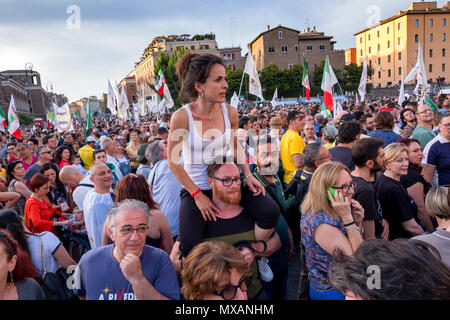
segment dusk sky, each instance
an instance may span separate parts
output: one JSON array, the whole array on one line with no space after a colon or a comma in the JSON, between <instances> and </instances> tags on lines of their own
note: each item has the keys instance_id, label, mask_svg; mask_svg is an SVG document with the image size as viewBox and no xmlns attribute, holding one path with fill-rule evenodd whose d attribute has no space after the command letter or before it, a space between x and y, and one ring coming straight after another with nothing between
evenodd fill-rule
<instances>
[{"instance_id":1,"label":"dusk sky","mask_svg":"<svg viewBox=\"0 0 450 320\"><path fill-rule=\"evenodd\" d=\"M247 51L247 44L260 33L279 24L293 29L302 30L309 26L334 37L337 50L356 46L353 34L373 24L375 20L387 18L408 7L412 0L335 0L313 1L266 0L208 0L198 1L174 0L170 1L138 0L121 1L111 0L0 0L0 70L23 69L27 62L32 62L36 71L40 72L44 89L52 82L54 91L65 94L71 102L90 95L100 96L107 91L107 78L113 84L119 81L130 72L143 51L155 36L177 34L195 34L214 33L219 47L241 46L243 56ZM67 11L73 4L79 8L81 25L77 27L76 10ZM440 0L437 7L441 7L446 1Z\"/></svg>"}]
</instances>

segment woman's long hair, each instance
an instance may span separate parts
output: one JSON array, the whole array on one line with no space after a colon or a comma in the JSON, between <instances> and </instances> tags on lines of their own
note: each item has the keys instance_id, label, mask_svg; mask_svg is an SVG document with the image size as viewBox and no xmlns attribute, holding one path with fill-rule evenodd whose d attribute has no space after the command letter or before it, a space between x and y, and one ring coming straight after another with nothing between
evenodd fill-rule
<instances>
[{"instance_id":1,"label":"woman's long hair","mask_svg":"<svg viewBox=\"0 0 450 320\"><path fill-rule=\"evenodd\" d=\"M39 173L44 174L45 171L52 169L55 171L56 175L56 179L55 181L58 191L60 191L63 197L66 198L67 196L66 190L64 184L60 181L59 176L59 170L57 166L53 163L51 162L47 162L49 163L45 163L41 168ZM48 195L49 199L55 204L56 204L54 200L51 196L51 192L49 192Z\"/></svg>"},{"instance_id":2,"label":"woman's long hair","mask_svg":"<svg viewBox=\"0 0 450 320\"><path fill-rule=\"evenodd\" d=\"M337 220L339 216L332 207L329 200L327 198L327 189L336 185L340 172L344 170L351 175L350 171L346 166L339 162L332 161L321 165L315 170L309 185L309 189L301 205L301 213L306 214L310 211L313 213L323 212L329 216Z\"/></svg>"},{"instance_id":3,"label":"woman's long hair","mask_svg":"<svg viewBox=\"0 0 450 320\"><path fill-rule=\"evenodd\" d=\"M16 212L10 209L4 209L0 211L0 229L4 229L8 230L11 235L18 244L21 249L29 254L29 250L25 234L25 229L23 223L22 218L18 216Z\"/></svg>"},{"instance_id":4,"label":"woman's long hair","mask_svg":"<svg viewBox=\"0 0 450 320\"><path fill-rule=\"evenodd\" d=\"M0 250L5 250L7 257L8 263L14 257L12 256L17 256L17 261L14 269L12 272L13 279L12 279L9 276L7 282L12 282L12 280L16 283L24 281L25 279L29 277L37 279L38 278L35 267L34 267L28 254L20 249L15 241L5 234L2 235L4 236L0 236Z\"/></svg>"},{"instance_id":5,"label":"woman's long hair","mask_svg":"<svg viewBox=\"0 0 450 320\"><path fill-rule=\"evenodd\" d=\"M68 162L70 162L70 161L74 155L74 154L71 148L63 145L63 146L58 147L55 152L54 158L56 163L58 166L59 167L62 160L62 154L65 149L69 150L70 154Z\"/></svg>"},{"instance_id":6,"label":"woman's long hair","mask_svg":"<svg viewBox=\"0 0 450 320\"><path fill-rule=\"evenodd\" d=\"M137 174L130 173L121 179L117 185L116 192L116 197L115 202L117 203L122 201L126 199L133 199L141 201L147 204L150 210L158 209L157 204L153 199L150 191L148 183L144 176Z\"/></svg>"},{"instance_id":7,"label":"woman's long hair","mask_svg":"<svg viewBox=\"0 0 450 320\"><path fill-rule=\"evenodd\" d=\"M17 179L16 178L13 173L14 172L14 168L20 163L22 163L23 162L19 160L15 160L8 163L6 170L6 185L9 186L9 185L13 179Z\"/></svg>"}]
</instances>

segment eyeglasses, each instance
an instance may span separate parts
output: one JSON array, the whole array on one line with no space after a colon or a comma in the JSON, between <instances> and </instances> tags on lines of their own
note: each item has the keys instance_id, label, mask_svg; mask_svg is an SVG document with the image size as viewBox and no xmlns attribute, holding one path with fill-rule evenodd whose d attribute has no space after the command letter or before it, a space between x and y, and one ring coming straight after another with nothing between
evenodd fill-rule
<instances>
[{"instance_id":1,"label":"eyeglasses","mask_svg":"<svg viewBox=\"0 0 450 320\"><path fill-rule=\"evenodd\" d=\"M143 235L146 234L148 229L149 229L147 225L142 225L135 228L128 226L122 228L118 231L124 236L131 236L135 230L139 235Z\"/></svg>"},{"instance_id":2,"label":"eyeglasses","mask_svg":"<svg viewBox=\"0 0 450 320\"><path fill-rule=\"evenodd\" d=\"M317 159L319 160L319 161L327 159L331 159L332 158L331 154L328 153L328 155L322 158Z\"/></svg>"},{"instance_id":3,"label":"eyeglasses","mask_svg":"<svg viewBox=\"0 0 450 320\"><path fill-rule=\"evenodd\" d=\"M212 179L221 181L223 185L223 186L228 187L232 186L234 182L237 182L238 184L242 184L244 179L242 177L230 178L226 178L224 179L213 176Z\"/></svg>"},{"instance_id":4,"label":"eyeglasses","mask_svg":"<svg viewBox=\"0 0 450 320\"><path fill-rule=\"evenodd\" d=\"M348 193L352 188L354 191L355 185L354 181L353 180L350 184L346 184L340 187L332 187L333 189L337 189L343 191L341 192L345 194Z\"/></svg>"},{"instance_id":5,"label":"eyeglasses","mask_svg":"<svg viewBox=\"0 0 450 320\"><path fill-rule=\"evenodd\" d=\"M39 153L41 154L49 154L53 152L51 151L48 151L44 152Z\"/></svg>"},{"instance_id":6,"label":"eyeglasses","mask_svg":"<svg viewBox=\"0 0 450 320\"><path fill-rule=\"evenodd\" d=\"M236 296L237 290L237 289L241 289L241 291L246 292L247 290L246 281L251 281L252 277L250 276L245 276L240 279L238 285L229 285L223 289L219 291L215 291L214 294L219 296L223 298L225 300L231 300Z\"/></svg>"},{"instance_id":7,"label":"eyeglasses","mask_svg":"<svg viewBox=\"0 0 450 320\"><path fill-rule=\"evenodd\" d=\"M450 128L450 123L446 123L448 124L439 124L442 126L446 128Z\"/></svg>"}]
</instances>

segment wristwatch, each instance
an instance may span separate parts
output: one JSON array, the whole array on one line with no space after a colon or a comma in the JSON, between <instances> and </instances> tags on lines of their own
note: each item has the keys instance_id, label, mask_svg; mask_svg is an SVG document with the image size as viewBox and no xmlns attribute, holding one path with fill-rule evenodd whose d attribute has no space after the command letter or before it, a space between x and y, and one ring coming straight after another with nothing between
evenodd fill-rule
<instances>
[{"instance_id":1,"label":"wristwatch","mask_svg":"<svg viewBox=\"0 0 450 320\"><path fill-rule=\"evenodd\" d=\"M364 229L362 225L360 226L362 227L358 227L355 223L354 225L351 225L344 228L349 229L354 229L359 231L361 235L362 234L364 233Z\"/></svg>"}]
</instances>

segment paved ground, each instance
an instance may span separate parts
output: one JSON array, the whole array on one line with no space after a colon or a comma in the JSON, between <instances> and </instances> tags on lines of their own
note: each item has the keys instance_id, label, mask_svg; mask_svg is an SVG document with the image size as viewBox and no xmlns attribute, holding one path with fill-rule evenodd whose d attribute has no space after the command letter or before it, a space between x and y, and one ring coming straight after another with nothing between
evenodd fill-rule
<instances>
[{"instance_id":1,"label":"paved ground","mask_svg":"<svg viewBox=\"0 0 450 320\"><path fill-rule=\"evenodd\" d=\"M297 253L294 253L292 258L289 263L288 278L288 285L287 300L297 300L298 298L298 287L300 272L300 252L295 252Z\"/></svg>"}]
</instances>

